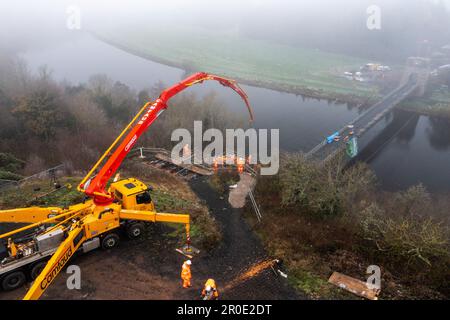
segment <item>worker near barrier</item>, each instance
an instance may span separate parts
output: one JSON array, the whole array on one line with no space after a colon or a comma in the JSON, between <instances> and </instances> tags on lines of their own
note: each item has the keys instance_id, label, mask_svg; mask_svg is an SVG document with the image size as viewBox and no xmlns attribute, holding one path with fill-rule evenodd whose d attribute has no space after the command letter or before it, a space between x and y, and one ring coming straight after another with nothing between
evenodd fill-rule
<instances>
[{"instance_id":1,"label":"worker near barrier","mask_svg":"<svg viewBox=\"0 0 450 320\"><path fill-rule=\"evenodd\" d=\"M187 288L191 287L191 267L192 263L191 260L188 260L183 263L182 268L181 274L182 284L183 288Z\"/></svg>"},{"instance_id":2,"label":"worker near barrier","mask_svg":"<svg viewBox=\"0 0 450 320\"><path fill-rule=\"evenodd\" d=\"M214 279L208 279L205 284L201 295L204 301L205 300L218 300L219 295L216 284Z\"/></svg>"}]
</instances>

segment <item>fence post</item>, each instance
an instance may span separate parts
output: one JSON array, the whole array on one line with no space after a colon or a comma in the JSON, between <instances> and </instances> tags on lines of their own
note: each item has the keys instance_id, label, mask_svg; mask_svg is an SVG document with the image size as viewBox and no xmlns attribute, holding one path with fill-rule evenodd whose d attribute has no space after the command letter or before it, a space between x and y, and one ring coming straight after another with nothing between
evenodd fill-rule
<instances>
[{"instance_id":1,"label":"fence post","mask_svg":"<svg viewBox=\"0 0 450 320\"><path fill-rule=\"evenodd\" d=\"M143 147L141 147L140 150L140 154L139 158L142 159L146 158L145 157L143 153Z\"/></svg>"}]
</instances>

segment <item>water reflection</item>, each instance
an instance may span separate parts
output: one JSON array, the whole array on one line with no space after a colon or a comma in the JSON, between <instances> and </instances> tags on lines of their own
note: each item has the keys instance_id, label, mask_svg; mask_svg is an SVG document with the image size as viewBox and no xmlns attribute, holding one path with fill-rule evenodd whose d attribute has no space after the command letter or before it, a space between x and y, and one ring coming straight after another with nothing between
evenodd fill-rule
<instances>
[{"instance_id":1,"label":"water reflection","mask_svg":"<svg viewBox=\"0 0 450 320\"><path fill-rule=\"evenodd\" d=\"M428 137L431 146L433 146L435 150L445 151L450 148L450 121L449 119L434 117L429 117L429 122L430 126L426 129L426 133Z\"/></svg>"},{"instance_id":2,"label":"water reflection","mask_svg":"<svg viewBox=\"0 0 450 320\"><path fill-rule=\"evenodd\" d=\"M435 192L450 192L450 121L425 116L421 116L405 112L396 112L397 132L393 131L388 134L384 133L384 145L380 152L370 160L370 164L376 173L384 189L391 190L405 189L412 185L420 183L424 184L428 190ZM404 125L400 126L400 121L404 121Z\"/></svg>"},{"instance_id":3,"label":"water reflection","mask_svg":"<svg viewBox=\"0 0 450 320\"><path fill-rule=\"evenodd\" d=\"M395 128L402 128L398 133L396 137L400 142L407 143L411 141L415 136L416 130L420 116L417 114L413 114L406 112L398 110L394 110L394 123L398 124Z\"/></svg>"}]
</instances>

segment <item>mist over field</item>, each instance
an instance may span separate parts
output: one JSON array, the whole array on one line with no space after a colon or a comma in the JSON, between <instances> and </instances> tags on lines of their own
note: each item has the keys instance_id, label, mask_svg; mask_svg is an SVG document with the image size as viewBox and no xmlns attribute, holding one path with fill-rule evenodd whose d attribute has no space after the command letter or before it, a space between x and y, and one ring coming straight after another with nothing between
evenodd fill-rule
<instances>
[{"instance_id":1,"label":"mist over field","mask_svg":"<svg viewBox=\"0 0 450 320\"><path fill-rule=\"evenodd\" d=\"M450 0L342 0L295 1L287 0L275 1L265 0L220 2L199 0L183 1L128 1L125 7L121 1L22 1L0 3L0 13L2 28L0 29L1 47L11 50L17 50L34 45L39 45L50 39L71 36L66 27L68 8L74 6L80 9L82 26L86 31L99 28L112 30L128 26L141 26L148 29L162 25L188 25L201 27L210 30L231 30L243 36L297 46L306 46L336 52L368 57L378 56L401 59L407 54L418 49L418 43L427 40L437 45L450 41L450 21L449 16ZM373 31L367 29L368 8L375 5L381 9L381 29Z\"/></svg>"}]
</instances>

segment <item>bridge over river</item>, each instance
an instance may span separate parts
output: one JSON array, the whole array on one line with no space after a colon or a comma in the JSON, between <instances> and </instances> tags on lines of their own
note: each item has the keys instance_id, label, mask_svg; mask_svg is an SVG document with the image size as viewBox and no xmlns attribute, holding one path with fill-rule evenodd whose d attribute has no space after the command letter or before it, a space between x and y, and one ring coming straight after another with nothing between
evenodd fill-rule
<instances>
[{"instance_id":1,"label":"bridge over river","mask_svg":"<svg viewBox=\"0 0 450 320\"><path fill-rule=\"evenodd\" d=\"M362 150L385 125L378 125L380 120L384 119L395 106L414 93L423 94L423 89L425 84L428 79L428 69L418 68L407 68L403 80L400 85L375 104L370 107L352 121L318 144L305 155L308 159L320 162L322 163L332 159L337 155L341 153L352 144L351 148ZM356 153L349 157L355 156Z\"/></svg>"}]
</instances>

